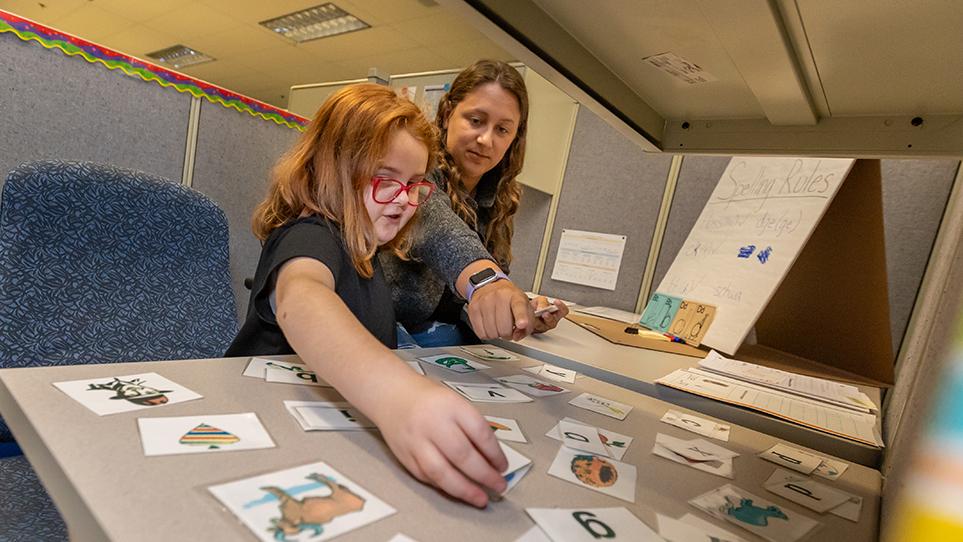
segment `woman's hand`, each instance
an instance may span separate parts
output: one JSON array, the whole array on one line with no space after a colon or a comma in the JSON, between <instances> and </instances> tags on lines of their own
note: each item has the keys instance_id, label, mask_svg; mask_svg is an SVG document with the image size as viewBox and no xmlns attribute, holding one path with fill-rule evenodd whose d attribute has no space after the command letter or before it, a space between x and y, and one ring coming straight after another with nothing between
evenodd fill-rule
<instances>
[{"instance_id":1,"label":"woman's hand","mask_svg":"<svg viewBox=\"0 0 963 542\"><path fill-rule=\"evenodd\" d=\"M418 480L436 487L453 497L480 508L487 506L488 496L483 487L498 495L506 489L506 482L500 473L507 469L507 462L488 423L478 411L454 392L424 377L412 375L411 381L402 382L393 388L396 392L379 404L379 413L383 419L373 419L378 425L389 447L398 459Z\"/></svg>"},{"instance_id":2,"label":"woman's hand","mask_svg":"<svg viewBox=\"0 0 963 542\"><path fill-rule=\"evenodd\" d=\"M535 319L534 333L542 333L555 328L558 324L569 312L567 305L558 299L552 304L558 308L555 312L545 312ZM529 301L534 311L540 310L550 306L548 299L543 296L537 296Z\"/></svg>"}]
</instances>

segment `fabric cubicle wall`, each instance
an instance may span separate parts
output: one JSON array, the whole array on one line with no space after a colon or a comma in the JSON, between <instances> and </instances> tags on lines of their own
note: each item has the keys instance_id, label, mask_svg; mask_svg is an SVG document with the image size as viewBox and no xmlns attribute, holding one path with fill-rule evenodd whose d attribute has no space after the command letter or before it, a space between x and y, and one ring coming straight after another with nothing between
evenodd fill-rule
<instances>
[{"instance_id":1,"label":"fabric cubicle wall","mask_svg":"<svg viewBox=\"0 0 963 542\"><path fill-rule=\"evenodd\" d=\"M300 134L296 130L258 119L247 114L202 101L198 130L192 186L218 203L227 216L230 229L231 275L240 321L246 314L250 291L242 285L245 278L254 276L260 253L260 244L251 231L251 219L254 208L266 195L270 170L276 161L294 142Z\"/></svg>"},{"instance_id":2,"label":"fabric cubicle wall","mask_svg":"<svg viewBox=\"0 0 963 542\"><path fill-rule=\"evenodd\" d=\"M0 138L0 186L11 169L24 162L45 159L94 161L142 171L180 182L183 168L191 97L87 62L77 57L71 57L46 49L36 42L24 42L12 33L0 33Z\"/></svg>"},{"instance_id":3,"label":"fabric cubicle wall","mask_svg":"<svg viewBox=\"0 0 963 542\"><path fill-rule=\"evenodd\" d=\"M529 291L533 288L540 248L542 243L552 201L552 196L530 187L522 185L523 190L519 208L514 221L514 231L512 241L512 260L510 277L516 285L524 290Z\"/></svg>"},{"instance_id":4,"label":"fabric cubicle wall","mask_svg":"<svg viewBox=\"0 0 963 542\"><path fill-rule=\"evenodd\" d=\"M548 253L541 282L540 293L587 305L601 305L631 311L635 309L672 158L669 154L644 153L640 148L586 108L580 108L577 119L566 170L561 190ZM627 239L616 287L613 291L553 280L551 276L563 228L603 233L626 235Z\"/></svg>"}]
</instances>

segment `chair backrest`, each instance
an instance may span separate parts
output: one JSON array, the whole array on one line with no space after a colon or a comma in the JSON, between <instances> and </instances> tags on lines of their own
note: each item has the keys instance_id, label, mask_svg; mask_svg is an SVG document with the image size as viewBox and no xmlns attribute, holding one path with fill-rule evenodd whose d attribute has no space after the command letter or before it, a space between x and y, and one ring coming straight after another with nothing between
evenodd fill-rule
<instances>
[{"instance_id":1,"label":"chair backrest","mask_svg":"<svg viewBox=\"0 0 963 542\"><path fill-rule=\"evenodd\" d=\"M237 323L229 270L228 227L224 213L209 198L171 181L139 172L90 163L44 161L22 165L9 174L0 201L0 368L14 367L214 357L221 356L237 332Z\"/></svg>"}]
</instances>

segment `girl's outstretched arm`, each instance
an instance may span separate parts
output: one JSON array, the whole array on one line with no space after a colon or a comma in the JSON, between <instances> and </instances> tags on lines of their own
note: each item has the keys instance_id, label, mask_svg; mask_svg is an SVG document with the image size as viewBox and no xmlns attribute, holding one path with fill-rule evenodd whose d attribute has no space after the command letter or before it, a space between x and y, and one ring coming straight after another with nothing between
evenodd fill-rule
<instances>
[{"instance_id":1,"label":"girl's outstretched arm","mask_svg":"<svg viewBox=\"0 0 963 542\"><path fill-rule=\"evenodd\" d=\"M452 496L478 507L486 506L488 499L483 487L500 494L507 484L500 474L508 465L487 422L476 409L452 391L414 372L364 328L334 291L334 278L327 266L312 258L294 258L281 266L278 272L276 287L277 321L289 343L307 365L333 386L344 398L370 418L379 428L389 447L398 459L417 479L437 487Z\"/></svg>"}]
</instances>

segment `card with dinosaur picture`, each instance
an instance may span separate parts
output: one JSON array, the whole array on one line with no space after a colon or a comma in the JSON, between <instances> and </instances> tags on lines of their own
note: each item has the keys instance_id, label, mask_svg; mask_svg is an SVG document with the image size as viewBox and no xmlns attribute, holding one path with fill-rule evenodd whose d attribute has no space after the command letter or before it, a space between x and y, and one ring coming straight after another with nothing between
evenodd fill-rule
<instances>
[{"instance_id":1,"label":"card with dinosaur picture","mask_svg":"<svg viewBox=\"0 0 963 542\"><path fill-rule=\"evenodd\" d=\"M806 536L822 524L787 508L761 498L731 484L728 484L689 500L690 504L713 517L741 527L767 540L774 542L793 542Z\"/></svg>"},{"instance_id":2,"label":"card with dinosaur picture","mask_svg":"<svg viewBox=\"0 0 963 542\"><path fill-rule=\"evenodd\" d=\"M54 386L98 415L104 415L149 408L201 398L201 395L155 373L145 373L132 375L97 378L53 383Z\"/></svg>"},{"instance_id":3,"label":"card with dinosaur picture","mask_svg":"<svg viewBox=\"0 0 963 542\"><path fill-rule=\"evenodd\" d=\"M338 472L324 462L310 464L209 487L210 492L245 524L258 539L264 542L274 542L278 540L301 541L319 541L328 540L394 514L396 510Z\"/></svg>"},{"instance_id":4,"label":"card with dinosaur picture","mask_svg":"<svg viewBox=\"0 0 963 542\"><path fill-rule=\"evenodd\" d=\"M179 454L207 453L267 448L275 447L274 443L255 413L242 413L196 416L138 418L138 425L145 455L149 456Z\"/></svg>"}]
</instances>

